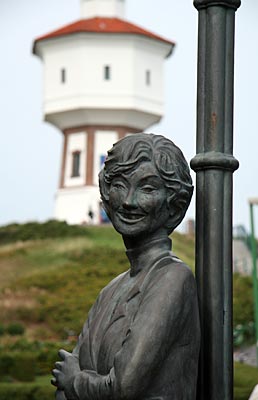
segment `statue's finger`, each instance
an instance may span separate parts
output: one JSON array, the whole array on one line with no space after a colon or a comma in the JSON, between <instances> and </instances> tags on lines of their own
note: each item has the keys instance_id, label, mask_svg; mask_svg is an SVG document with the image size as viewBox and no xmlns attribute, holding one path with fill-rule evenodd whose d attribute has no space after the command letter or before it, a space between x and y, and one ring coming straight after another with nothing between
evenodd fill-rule
<instances>
[{"instance_id":1,"label":"statue's finger","mask_svg":"<svg viewBox=\"0 0 258 400\"><path fill-rule=\"evenodd\" d=\"M56 387L57 387L57 382L56 378L52 378L51 380L51 384Z\"/></svg>"},{"instance_id":2,"label":"statue's finger","mask_svg":"<svg viewBox=\"0 0 258 400\"><path fill-rule=\"evenodd\" d=\"M60 362L58 360L55 364L55 368L61 371L62 369L63 362Z\"/></svg>"},{"instance_id":3,"label":"statue's finger","mask_svg":"<svg viewBox=\"0 0 258 400\"><path fill-rule=\"evenodd\" d=\"M61 373L59 369L53 369L52 371L52 375L56 378L58 378L58 374L59 376L60 374Z\"/></svg>"},{"instance_id":4,"label":"statue's finger","mask_svg":"<svg viewBox=\"0 0 258 400\"><path fill-rule=\"evenodd\" d=\"M65 359L69 354L70 356L70 353L63 349L60 349L58 352L59 357L63 360L65 360Z\"/></svg>"}]
</instances>

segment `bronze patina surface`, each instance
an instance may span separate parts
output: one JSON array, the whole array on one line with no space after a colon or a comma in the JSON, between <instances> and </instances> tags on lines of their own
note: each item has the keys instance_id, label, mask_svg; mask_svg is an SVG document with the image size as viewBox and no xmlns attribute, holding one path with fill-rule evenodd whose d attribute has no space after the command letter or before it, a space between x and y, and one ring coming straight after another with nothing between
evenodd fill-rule
<instances>
[{"instance_id":1,"label":"bronze patina surface","mask_svg":"<svg viewBox=\"0 0 258 400\"><path fill-rule=\"evenodd\" d=\"M55 364L53 384L57 387L56 398L71 400L103 400L107 399L156 400L195 400L200 338L199 319L195 280L189 268L171 252L171 241L168 236L182 220L190 202L193 189L188 166L180 149L162 136L142 133L129 136L116 143L108 153L104 168L99 174L101 195L104 207L115 229L122 235L130 265L130 269L110 282L100 293L88 316L77 344L72 354L60 349L59 353L61 360Z\"/></svg>"}]
</instances>

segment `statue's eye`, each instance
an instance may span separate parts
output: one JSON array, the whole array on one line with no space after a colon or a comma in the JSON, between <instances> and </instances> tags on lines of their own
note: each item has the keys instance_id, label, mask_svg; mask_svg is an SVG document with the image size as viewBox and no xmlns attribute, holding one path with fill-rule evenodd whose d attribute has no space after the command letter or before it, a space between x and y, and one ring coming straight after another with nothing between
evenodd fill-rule
<instances>
[{"instance_id":1,"label":"statue's eye","mask_svg":"<svg viewBox=\"0 0 258 400\"><path fill-rule=\"evenodd\" d=\"M156 187L149 185L145 185L140 189L145 193L151 193L155 191L156 189L157 191Z\"/></svg>"},{"instance_id":2,"label":"statue's eye","mask_svg":"<svg viewBox=\"0 0 258 400\"><path fill-rule=\"evenodd\" d=\"M116 182L112 184L112 187L116 189L121 190L125 189L125 188L124 184L119 182Z\"/></svg>"}]
</instances>

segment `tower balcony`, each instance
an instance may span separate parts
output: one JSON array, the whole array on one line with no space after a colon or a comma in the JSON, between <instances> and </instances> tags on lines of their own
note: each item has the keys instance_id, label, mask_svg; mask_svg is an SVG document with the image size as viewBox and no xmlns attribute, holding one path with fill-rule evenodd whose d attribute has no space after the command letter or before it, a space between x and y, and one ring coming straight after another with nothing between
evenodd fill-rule
<instances>
[{"instance_id":1,"label":"tower balcony","mask_svg":"<svg viewBox=\"0 0 258 400\"><path fill-rule=\"evenodd\" d=\"M144 101L139 99L137 106L125 108L117 106L105 107L88 108L81 106L74 107L70 105L65 106L52 103L45 105L44 119L63 131L66 129L79 127L84 125L119 126L130 127L142 131L159 122L162 116L162 104L156 105L155 110L145 107L143 107Z\"/></svg>"}]
</instances>

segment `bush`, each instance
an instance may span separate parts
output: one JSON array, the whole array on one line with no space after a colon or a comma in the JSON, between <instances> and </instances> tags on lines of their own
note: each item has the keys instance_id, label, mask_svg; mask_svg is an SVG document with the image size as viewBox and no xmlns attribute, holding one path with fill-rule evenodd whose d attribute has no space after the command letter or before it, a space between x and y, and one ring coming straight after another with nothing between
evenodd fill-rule
<instances>
[{"instance_id":1,"label":"bush","mask_svg":"<svg viewBox=\"0 0 258 400\"><path fill-rule=\"evenodd\" d=\"M237 363L235 363L234 374L234 400L247 400L256 385L258 381L258 369L245 364Z\"/></svg>"},{"instance_id":2,"label":"bush","mask_svg":"<svg viewBox=\"0 0 258 400\"><path fill-rule=\"evenodd\" d=\"M67 351L71 351L74 347L73 343L68 344L67 342L62 342L44 341L36 340L32 341L23 337L14 341L10 341L4 345L0 343L0 361L1 359L1 354L5 352L5 354L14 352L18 353L23 352L29 353L30 352L34 354L38 354L42 351L47 352L55 351L57 353L59 349L66 347Z\"/></svg>"},{"instance_id":3,"label":"bush","mask_svg":"<svg viewBox=\"0 0 258 400\"><path fill-rule=\"evenodd\" d=\"M3 400L49 400L54 399L54 395L55 389L49 382L48 386L45 382L44 384L39 383L27 384L14 383L10 384L0 384L0 399Z\"/></svg>"},{"instance_id":4,"label":"bush","mask_svg":"<svg viewBox=\"0 0 258 400\"><path fill-rule=\"evenodd\" d=\"M254 310L253 306L254 302L253 297L253 287L252 278L248 276L242 276L238 274L234 274L233 279L233 317L234 327L240 324L244 325L249 322L253 321L254 315Z\"/></svg>"},{"instance_id":5,"label":"bush","mask_svg":"<svg viewBox=\"0 0 258 400\"><path fill-rule=\"evenodd\" d=\"M35 380L36 368L36 360L34 355L30 353L19 353L15 352L13 353L7 353L1 354L0 359L0 376L10 377L17 380L24 382L29 382Z\"/></svg>"},{"instance_id":6,"label":"bush","mask_svg":"<svg viewBox=\"0 0 258 400\"><path fill-rule=\"evenodd\" d=\"M50 382L48 386L46 386L38 387L33 390L32 397L28 397L30 398L27 400L49 400L54 399L54 395L55 389L52 385L52 388Z\"/></svg>"},{"instance_id":7,"label":"bush","mask_svg":"<svg viewBox=\"0 0 258 400\"><path fill-rule=\"evenodd\" d=\"M74 344L46 342L29 342L25 340L21 340L17 342L4 347L0 346L0 373L1 381L7 382L11 379L15 379L19 381L33 381L35 377L50 374L55 362L59 359L58 355L58 351L60 348L64 348L68 351L72 351Z\"/></svg>"},{"instance_id":8,"label":"bush","mask_svg":"<svg viewBox=\"0 0 258 400\"><path fill-rule=\"evenodd\" d=\"M58 355L58 351L60 348L57 349L47 350L43 350L37 354L37 375L43 375L50 374L54 366L54 363L59 359Z\"/></svg>"},{"instance_id":9,"label":"bush","mask_svg":"<svg viewBox=\"0 0 258 400\"><path fill-rule=\"evenodd\" d=\"M0 326L0 336L3 336L5 332L5 329L3 325L1 323Z\"/></svg>"},{"instance_id":10,"label":"bush","mask_svg":"<svg viewBox=\"0 0 258 400\"><path fill-rule=\"evenodd\" d=\"M18 241L24 241L42 239L62 237L66 237L79 236L86 235L87 231L85 227L77 225L69 225L64 221L50 220L44 223L32 222L21 224L11 224L0 228L0 245L11 243Z\"/></svg>"},{"instance_id":11,"label":"bush","mask_svg":"<svg viewBox=\"0 0 258 400\"><path fill-rule=\"evenodd\" d=\"M19 381L23 382L27 382L34 381L36 374L36 360L34 354L28 353L17 353L12 356L14 357L12 366L10 368L9 372L10 376Z\"/></svg>"},{"instance_id":12,"label":"bush","mask_svg":"<svg viewBox=\"0 0 258 400\"><path fill-rule=\"evenodd\" d=\"M10 323L6 328L6 332L11 335L13 336L18 335L23 335L25 331L23 324L16 322L14 323Z\"/></svg>"},{"instance_id":13,"label":"bush","mask_svg":"<svg viewBox=\"0 0 258 400\"><path fill-rule=\"evenodd\" d=\"M8 399L17 400L32 400L31 394L33 390L33 389L22 385L13 383L14 384L0 384L0 399L3 400L10 400Z\"/></svg>"},{"instance_id":14,"label":"bush","mask_svg":"<svg viewBox=\"0 0 258 400\"><path fill-rule=\"evenodd\" d=\"M9 353L2 353L1 351L0 360L0 376L8 376L10 370L13 365L14 361L12 355Z\"/></svg>"}]
</instances>

